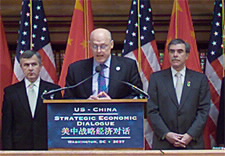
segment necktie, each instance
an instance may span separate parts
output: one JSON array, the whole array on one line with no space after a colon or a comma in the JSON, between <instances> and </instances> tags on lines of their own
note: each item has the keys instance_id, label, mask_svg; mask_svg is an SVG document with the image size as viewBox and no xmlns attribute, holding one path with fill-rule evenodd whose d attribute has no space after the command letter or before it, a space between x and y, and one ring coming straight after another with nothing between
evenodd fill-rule
<instances>
[{"instance_id":1,"label":"necktie","mask_svg":"<svg viewBox=\"0 0 225 156\"><path fill-rule=\"evenodd\" d=\"M34 91L35 84L31 83L28 87L28 98L31 111L32 115L33 118L34 116L34 115L36 104L36 98L37 100L36 96L35 89Z\"/></svg>"},{"instance_id":2,"label":"necktie","mask_svg":"<svg viewBox=\"0 0 225 156\"><path fill-rule=\"evenodd\" d=\"M178 72L178 73L175 74L176 78L177 76L176 87L176 93L178 102L180 105L180 101L182 92L183 85L182 84L182 77L181 79L182 75L182 74Z\"/></svg>"},{"instance_id":3,"label":"necktie","mask_svg":"<svg viewBox=\"0 0 225 156\"><path fill-rule=\"evenodd\" d=\"M100 65L102 68L101 72L99 73L98 80L98 93L99 93L103 91L105 91L106 93L107 89L106 82L104 75L105 77L104 73L104 70L107 66L104 64L100 64Z\"/></svg>"}]
</instances>

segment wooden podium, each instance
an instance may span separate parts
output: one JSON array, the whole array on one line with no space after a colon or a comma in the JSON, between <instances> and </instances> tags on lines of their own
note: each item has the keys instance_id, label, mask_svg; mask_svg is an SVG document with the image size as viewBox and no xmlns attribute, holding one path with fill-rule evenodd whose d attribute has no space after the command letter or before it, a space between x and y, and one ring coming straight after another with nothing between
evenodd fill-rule
<instances>
[{"instance_id":1,"label":"wooden podium","mask_svg":"<svg viewBox=\"0 0 225 156\"><path fill-rule=\"evenodd\" d=\"M124 99L102 100L72 100L65 99L61 100L43 100L48 106L48 148L53 150L62 149L99 149L135 149L144 150L144 105L147 101L147 99Z\"/></svg>"}]
</instances>

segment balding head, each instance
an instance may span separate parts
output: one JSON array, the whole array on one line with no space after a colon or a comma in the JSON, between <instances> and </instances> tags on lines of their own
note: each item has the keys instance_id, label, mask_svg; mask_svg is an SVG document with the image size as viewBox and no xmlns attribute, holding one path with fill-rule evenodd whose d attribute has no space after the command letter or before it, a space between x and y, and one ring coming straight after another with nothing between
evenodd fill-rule
<instances>
[{"instance_id":1,"label":"balding head","mask_svg":"<svg viewBox=\"0 0 225 156\"><path fill-rule=\"evenodd\" d=\"M104 38L109 41L113 40L112 39L111 32L108 30L104 28L98 28L96 29L91 32L90 38L91 42L93 39L100 38Z\"/></svg>"},{"instance_id":2,"label":"balding head","mask_svg":"<svg viewBox=\"0 0 225 156\"><path fill-rule=\"evenodd\" d=\"M97 28L91 32L90 39L90 44L93 54L94 57L96 61L100 63L104 63L108 59L111 54L111 49L113 48L114 44L113 40L112 39L111 32L109 30L102 28Z\"/></svg>"}]
</instances>

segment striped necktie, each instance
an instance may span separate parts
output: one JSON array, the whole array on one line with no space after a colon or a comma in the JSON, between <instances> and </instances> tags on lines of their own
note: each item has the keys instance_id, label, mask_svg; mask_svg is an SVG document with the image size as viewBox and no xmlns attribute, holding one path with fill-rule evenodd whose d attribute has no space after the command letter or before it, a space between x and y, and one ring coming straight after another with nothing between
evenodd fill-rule
<instances>
[{"instance_id":1,"label":"striped necktie","mask_svg":"<svg viewBox=\"0 0 225 156\"><path fill-rule=\"evenodd\" d=\"M104 92L102 91L107 92L107 88L106 83L104 70L107 66L104 64L100 64L100 65L102 69L100 73L99 72L98 81L98 93L102 92Z\"/></svg>"}]
</instances>

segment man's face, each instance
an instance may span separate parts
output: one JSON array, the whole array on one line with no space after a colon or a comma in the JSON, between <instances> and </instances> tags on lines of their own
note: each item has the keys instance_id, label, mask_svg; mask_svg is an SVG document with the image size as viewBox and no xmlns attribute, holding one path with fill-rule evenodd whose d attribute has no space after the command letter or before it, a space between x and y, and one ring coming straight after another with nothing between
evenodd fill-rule
<instances>
[{"instance_id":1,"label":"man's face","mask_svg":"<svg viewBox=\"0 0 225 156\"><path fill-rule=\"evenodd\" d=\"M178 44L174 45L170 45L169 50L170 61L171 65L175 70L179 71L183 69L185 65L187 58L188 60L189 53L186 53L185 44Z\"/></svg>"},{"instance_id":2,"label":"man's face","mask_svg":"<svg viewBox=\"0 0 225 156\"><path fill-rule=\"evenodd\" d=\"M30 58L22 58L20 64L21 67L24 73L26 78L31 82L35 82L39 76L41 69L42 65L39 63L38 58L36 55L34 55Z\"/></svg>"},{"instance_id":3,"label":"man's face","mask_svg":"<svg viewBox=\"0 0 225 156\"><path fill-rule=\"evenodd\" d=\"M93 53L93 55L95 59L98 63L105 63L107 59L108 59L111 54L111 50L113 47L113 40L111 40L107 34L103 33L99 33L97 34L96 32L96 34L92 36L90 43L91 48Z\"/></svg>"}]
</instances>

